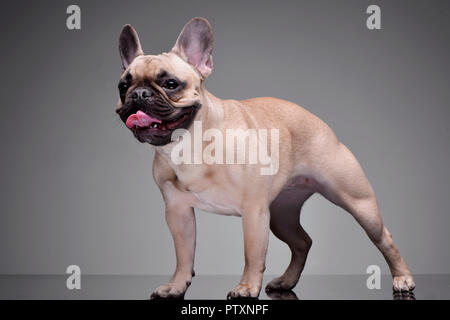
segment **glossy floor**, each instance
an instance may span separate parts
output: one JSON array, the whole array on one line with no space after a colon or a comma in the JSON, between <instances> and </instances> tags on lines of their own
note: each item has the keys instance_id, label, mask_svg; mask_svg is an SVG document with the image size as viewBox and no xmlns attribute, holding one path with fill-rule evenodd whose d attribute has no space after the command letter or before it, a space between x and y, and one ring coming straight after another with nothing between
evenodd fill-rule
<instances>
[{"instance_id":1,"label":"glossy floor","mask_svg":"<svg viewBox=\"0 0 450 320\"><path fill-rule=\"evenodd\" d=\"M0 280L0 299L148 299L153 289L168 282L169 276L131 276L109 275L87 275L81 277L81 290L67 290L66 285L67 276L61 275L1 275ZM381 289L369 290L366 285L367 275L304 275L292 292L267 294L262 289L260 299L386 299L410 298L421 299L450 299L450 275L416 275L415 279L417 286L413 295L393 295L390 276L383 275L381 279ZM185 299L225 299L228 292L239 280L240 276L213 276L199 275L194 278L191 286L186 294ZM266 274L263 285L274 278Z\"/></svg>"}]
</instances>

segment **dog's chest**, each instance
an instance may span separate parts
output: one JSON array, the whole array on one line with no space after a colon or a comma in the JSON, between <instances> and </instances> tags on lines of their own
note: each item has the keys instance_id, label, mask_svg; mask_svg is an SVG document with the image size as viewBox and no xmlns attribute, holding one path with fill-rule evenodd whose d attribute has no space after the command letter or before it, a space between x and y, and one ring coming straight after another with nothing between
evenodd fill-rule
<instances>
[{"instance_id":1,"label":"dog's chest","mask_svg":"<svg viewBox=\"0 0 450 320\"><path fill-rule=\"evenodd\" d=\"M239 209L237 205L236 196L231 188L228 188L229 184L224 179L218 179L216 173L206 170L203 168L191 168L188 170L176 170L179 188L183 190L182 191L190 194L191 196L193 207L205 211L218 214L240 216Z\"/></svg>"},{"instance_id":2,"label":"dog's chest","mask_svg":"<svg viewBox=\"0 0 450 320\"><path fill-rule=\"evenodd\" d=\"M228 194L227 194L222 190L213 187L206 190L199 192L191 191L191 193L195 199L194 203L194 207L198 209L212 213L227 215L240 216L239 210L236 207L231 200Z\"/></svg>"}]
</instances>

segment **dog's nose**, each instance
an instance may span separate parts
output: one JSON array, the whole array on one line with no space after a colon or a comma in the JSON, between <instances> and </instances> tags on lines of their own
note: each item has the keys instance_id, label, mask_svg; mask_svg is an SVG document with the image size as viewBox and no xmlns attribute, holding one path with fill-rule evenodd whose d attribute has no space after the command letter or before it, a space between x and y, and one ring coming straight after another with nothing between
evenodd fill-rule
<instances>
[{"instance_id":1,"label":"dog's nose","mask_svg":"<svg viewBox=\"0 0 450 320\"><path fill-rule=\"evenodd\" d=\"M148 89L146 88L136 88L133 93L132 92L131 98L136 101L137 100L146 100L152 96L152 92Z\"/></svg>"}]
</instances>

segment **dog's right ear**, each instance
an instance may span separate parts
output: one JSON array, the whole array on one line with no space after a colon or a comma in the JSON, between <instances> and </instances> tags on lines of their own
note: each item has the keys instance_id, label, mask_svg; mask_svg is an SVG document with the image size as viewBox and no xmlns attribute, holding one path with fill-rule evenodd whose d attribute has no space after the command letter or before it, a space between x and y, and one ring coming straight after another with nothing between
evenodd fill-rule
<instances>
[{"instance_id":1,"label":"dog's right ear","mask_svg":"<svg viewBox=\"0 0 450 320\"><path fill-rule=\"evenodd\" d=\"M197 17L190 20L184 27L180 34L172 51L194 67L199 72L203 79L209 76L212 71L213 65L212 55L213 45L213 32L210 23L204 18Z\"/></svg>"},{"instance_id":2,"label":"dog's right ear","mask_svg":"<svg viewBox=\"0 0 450 320\"><path fill-rule=\"evenodd\" d=\"M123 27L120 35L119 42L119 50L122 61L124 71L132 61L139 55L143 55L143 51L140 43L138 35L134 28L128 24Z\"/></svg>"}]
</instances>

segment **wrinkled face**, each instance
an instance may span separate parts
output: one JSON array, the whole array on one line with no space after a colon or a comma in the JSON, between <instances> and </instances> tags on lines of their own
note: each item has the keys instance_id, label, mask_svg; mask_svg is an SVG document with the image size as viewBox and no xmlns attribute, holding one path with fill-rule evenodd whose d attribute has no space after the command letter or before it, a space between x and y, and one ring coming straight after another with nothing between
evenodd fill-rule
<instances>
[{"instance_id":1,"label":"wrinkled face","mask_svg":"<svg viewBox=\"0 0 450 320\"><path fill-rule=\"evenodd\" d=\"M138 35L132 26L128 25L124 26L119 39L119 50L124 71L119 81L118 87L119 93L119 103L116 111L122 120L138 140L157 146L165 145L171 142L172 133L177 129L188 129L201 106L202 82L212 71L212 62L213 34L209 22L203 18L194 18L187 23L180 34L171 52L158 55L144 55Z\"/></svg>"},{"instance_id":2,"label":"wrinkled face","mask_svg":"<svg viewBox=\"0 0 450 320\"><path fill-rule=\"evenodd\" d=\"M201 105L200 96L201 80L197 72L188 64L177 55L173 53L166 53L156 56L138 56L128 67L120 78L118 86L120 101L116 111L122 120L140 142L146 142L158 146L164 145L171 142L171 136L174 130L181 128L188 129Z\"/></svg>"}]
</instances>

